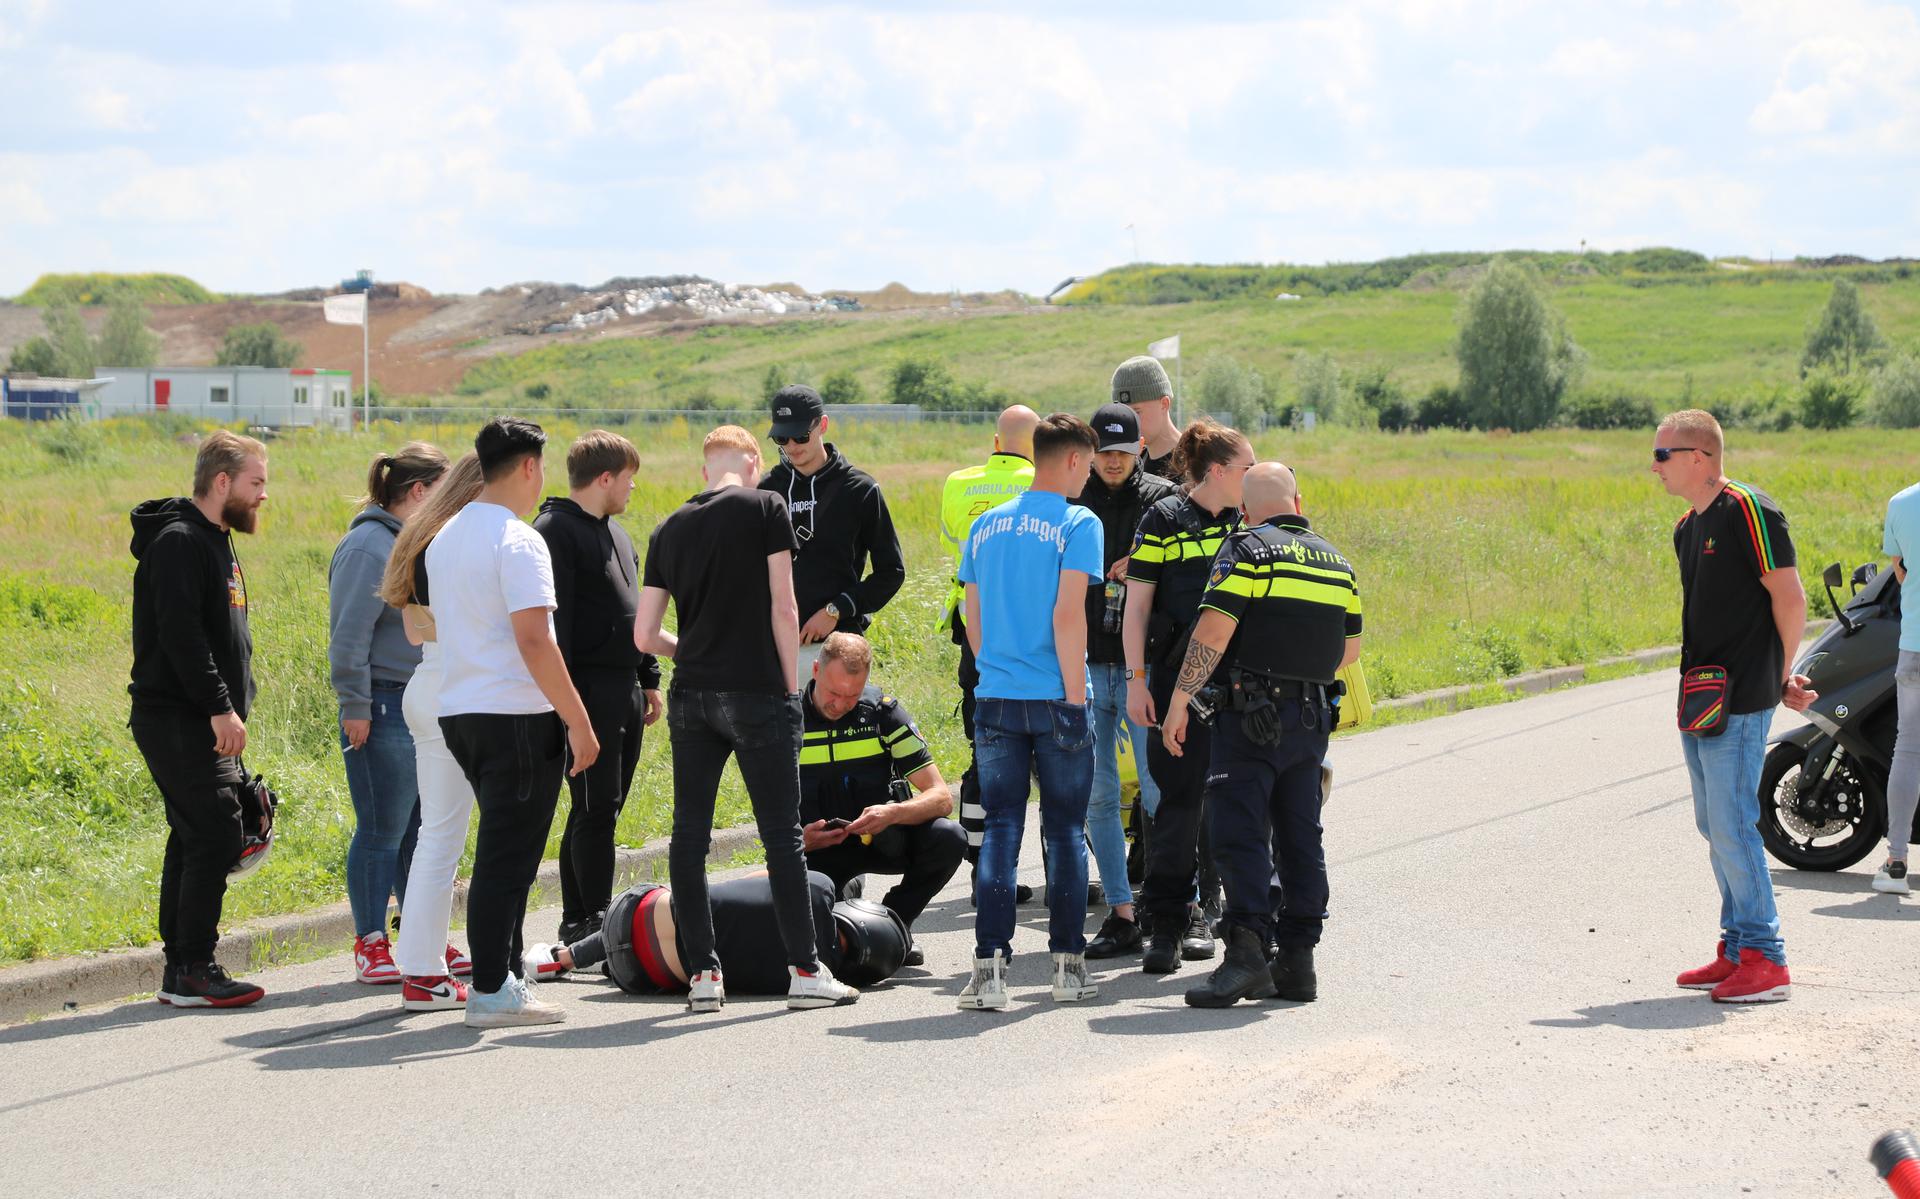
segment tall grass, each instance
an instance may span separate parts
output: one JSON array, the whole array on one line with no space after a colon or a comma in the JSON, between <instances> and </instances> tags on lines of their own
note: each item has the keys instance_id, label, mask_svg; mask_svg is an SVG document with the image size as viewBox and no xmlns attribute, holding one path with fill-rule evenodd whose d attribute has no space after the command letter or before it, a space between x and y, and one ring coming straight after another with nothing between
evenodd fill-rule
<instances>
[{"instance_id":1,"label":"tall grass","mask_svg":"<svg viewBox=\"0 0 1920 1199\"><path fill-rule=\"evenodd\" d=\"M1300 472L1310 516L1358 564L1367 616L1366 658L1377 689L1389 696L1674 641L1679 610L1669 531L1680 507L1645 469L1649 438L1632 433L1394 435L1325 429L1316 434L1274 433L1256 439L1261 456L1284 458ZM149 941L164 825L157 796L125 729L130 583L127 512L138 500L185 491L193 454L179 427L118 422L77 430L0 424L0 683L0 960ZM339 899L351 819L326 668L326 568L371 454L405 439L400 429L378 425L373 436L304 431L271 443L269 500L258 536L238 540L249 576L260 700L250 724L249 767L266 772L285 799L281 838L268 868L229 892L230 921ZM833 439L882 483L901 532L910 579L873 627L880 681L916 713L943 767L956 776L966 750L955 710L955 649L935 628L948 568L936 545L937 494L947 471L985 456L986 429L846 423ZM1774 494L1788 512L1808 580L1831 558L1852 564L1875 556L1884 499L1913 479L1920 433L1740 435L1730 447L1735 474ZM695 466L701 427L675 422L647 429L640 482L624 521L641 547L656 521L699 487ZM671 798L663 730L650 730L619 837L636 845L669 829ZM743 796L730 773L718 820L731 824L747 817ZM549 428L562 446L578 429Z\"/></svg>"}]
</instances>

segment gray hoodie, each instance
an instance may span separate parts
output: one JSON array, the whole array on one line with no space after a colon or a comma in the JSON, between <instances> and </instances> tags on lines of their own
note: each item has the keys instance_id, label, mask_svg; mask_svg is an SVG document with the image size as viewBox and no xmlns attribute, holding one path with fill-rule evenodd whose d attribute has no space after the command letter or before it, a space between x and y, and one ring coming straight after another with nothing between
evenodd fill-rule
<instances>
[{"instance_id":1,"label":"gray hoodie","mask_svg":"<svg viewBox=\"0 0 1920 1199\"><path fill-rule=\"evenodd\" d=\"M382 507L370 506L357 515L335 550L329 570L330 627L329 654L332 687L338 697L341 719L371 719L373 682L406 684L421 659L421 650L407 642L401 612L380 600L378 592L401 522Z\"/></svg>"}]
</instances>

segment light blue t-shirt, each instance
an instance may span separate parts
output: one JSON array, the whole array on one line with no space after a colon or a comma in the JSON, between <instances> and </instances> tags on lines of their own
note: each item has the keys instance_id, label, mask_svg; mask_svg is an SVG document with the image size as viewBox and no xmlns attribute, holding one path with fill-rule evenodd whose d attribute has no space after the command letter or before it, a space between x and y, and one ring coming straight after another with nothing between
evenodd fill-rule
<instances>
[{"instance_id":1,"label":"light blue t-shirt","mask_svg":"<svg viewBox=\"0 0 1920 1199\"><path fill-rule=\"evenodd\" d=\"M979 588L981 649L976 659L981 681L975 690L976 697L1024 700L1060 700L1066 698L1053 634L1053 614L1062 570L1082 571L1095 581L1103 575L1103 533L1099 517L1056 493L1029 491L987 511L975 520L962 549L958 577L963 584L975 584Z\"/></svg>"},{"instance_id":2,"label":"light blue t-shirt","mask_svg":"<svg viewBox=\"0 0 1920 1199\"><path fill-rule=\"evenodd\" d=\"M1888 502L1883 538L1883 553L1903 559L1908 575L1908 584L1915 584L1915 572L1920 569L1920 484L1914 484L1899 493ZM1903 594L1901 633L1898 646L1902 651L1920 652L1920 597L1910 601Z\"/></svg>"}]
</instances>

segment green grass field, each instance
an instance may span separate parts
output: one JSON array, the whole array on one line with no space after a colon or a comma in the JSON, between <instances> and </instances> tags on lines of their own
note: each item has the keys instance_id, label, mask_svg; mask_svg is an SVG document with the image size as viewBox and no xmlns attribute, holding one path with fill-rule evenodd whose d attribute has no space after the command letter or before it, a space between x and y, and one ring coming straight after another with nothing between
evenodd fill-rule
<instances>
[{"instance_id":1,"label":"green grass field","mask_svg":"<svg viewBox=\"0 0 1920 1199\"><path fill-rule=\"evenodd\" d=\"M1558 432L1521 436L1444 433L1417 436L1328 430L1260 436L1257 449L1300 470L1310 515L1359 566L1367 613L1366 662L1380 696L1477 681L1675 640L1678 597L1668 532L1679 508L1646 469L1647 435ZM0 960L147 942L164 828L158 801L125 729L131 568L126 511L140 499L185 491L193 452L176 425L27 426L0 422L0 525L8 552L0 571L0 912ZM250 583L261 699L251 725L250 767L266 772L286 799L281 838L269 868L229 892L229 920L339 900L350 818L325 667L326 567L370 455L404 439L389 425L371 435L295 434L272 443L270 498L259 535L239 542ZM965 758L952 679L956 651L934 627L947 571L934 532L943 475L985 455L985 428L844 423L835 441L883 484L902 532L911 578L874 627L881 682L911 706L951 776ZM1920 435L1863 430L1828 435L1739 435L1732 447L1733 472L1772 493L1788 511L1809 580L1831 558L1850 564L1876 556L1884 498L1912 480ZM656 519L698 487L694 458L701 429L677 422L643 428L644 470L626 523L641 546ZM671 819L664 737L652 734L620 832L627 845L664 833ZM745 817L744 799L731 783L718 819L732 824Z\"/></svg>"},{"instance_id":2,"label":"green grass field","mask_svg":"<svg viewBox=\"0 0 1920 1199\"><path fill-rule=\"evenodd\" d=\"M1155 339L1181 333L1189 383L1208 355L1225 354L1256 367L1291 394L1294 359L1302 353L1328 353L1347 371L1383 367L1412 395L1457 376L1452 347L1460 291L1393 289L1312 296L1297 302L1245 299L1153 306L1093 305L978 316L947 313L908 317L832 315L670 334L560 344L479 363L464 378L456 404L528 404L526 388L546 385L546 404L578 408L683 407L703 400L719 408L756 407L769 366L818 379L841 368L854 371L870 400L886 400L888 369L906 355L939 359L960 379L985 381L1039 406L1089 412L1102 401L1113 366ZM1641 396L1672 408L1691 386L1696 402L1748 396L1794 383L1808 326L1826 304L1831 281L1786 270L1724 273L1651 287L1609 277L1553 285L1549 294L1591 359L1583 390ZM1895 345L1910 348L1920 339L1920 278L1861 284L1866 305Z\"/></svg>"}]
</instances>

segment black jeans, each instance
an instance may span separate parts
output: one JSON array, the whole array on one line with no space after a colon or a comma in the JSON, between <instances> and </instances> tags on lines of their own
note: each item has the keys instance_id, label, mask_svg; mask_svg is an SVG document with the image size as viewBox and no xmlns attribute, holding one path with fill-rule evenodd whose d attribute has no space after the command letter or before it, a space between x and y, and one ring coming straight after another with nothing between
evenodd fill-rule
<instances>
[{"instance_id":1,"label":"black jeans","mask_svg":"<svg viewBox=\"0 0 1920 1199\"><path fill-rule=\"evenodd\" d=\"M629 792L641 748L644 723L644 699L634 670L585 669L573 677L601 748L598 758L585 772L566 778L571 800L560 844L559 869L564 924L575 925L602 918L612 899L616 823Z\"/></svg>"},{"instance_id":2,"label":"black jeans","mask_svg":"<svg viewBox=\"0 0 1920 1199\"><path fill-rule=\"evenodd\" d=\"M966 853L966 836L952 819L938 818L919 825L891 825L873 837L872 844L864 844L856 837L807 854L808 867L832 879L836 896L851 878L863 874L901 875L901 879L880 901L910 926L942 887L951 879Z\"/></svg>"},{"instance_id":3,"label":"black jeans","mask_svg":"<svg viewBox=\"0 0 1920 1199\"><path fill-rule=\"evenodd\" d=\"M1320 771L1332 722L1331 708L1294 700L1280 701L1281 742L1276 746L1256 745L1245 736L1240 712L1222 711L1213 741L1207 794L1215 847L1226 891L1226 922L1252 929L1265 943L1270 930L1280 947L1313 947L1319 942L1330 895L1320 825Z\"/></svg>"},{"instance_id":4,"label":"black jeans","mask_svg":"<svg viewBox=\"0 0 1920 1199\"><path fill-rule=\"evenodd\" d=\"M1157 728L1149 738L1147 767L1160 792L1160 804L1152 818L1145 875L1138 899L1148 916L1182 914L1198 894L1203 901L1217 897L1220 890L1205 814L1205 793L1213 731L1196 719L1189 719L1183 755L1177 758L1167 751ZM1174 672L1156 669L1149 679L1156 714L1164 714L1173 688Z\"/></svg>"},{"instance_id":5,"label":"black jeans","mask_svg":"<svg viewBox=\"0 0 1920 1199\"><path fill-rule=\"evenodd\" d=\"M158 928L167 962L176 966L213 960L228 873L240 855L243 837L239 788L246 780L238 758L217 756L209 717L187 711L135 708L128 725L163 799L169 834L165 846L158 907Z\"/></svg>"},{"instance_id":6,"label":"black jeans","mask_svg":"<svg viewBox=\"0 0 1920 1199\"><path fill-rule=\"evenodd\" d=\"M565 767L567 741L560 716L550 711L536 714L462 714L438 719L448 748L472 787L479 816L474 863L468 892L468 935L476 991L497 992L510 972L519 973L523 924L528 895L544 852Z\"/></svg>"},{"instance_id":7,"label":"black jeans","mask_svg":"<svg viewBox=\"0 0 1920 1199\"><path fill-rule=\"evenodd\" d=\"M674 688L669 697L668 721L673 763L674 811L669 870L685 964L691 973L721 969L715 946L706 870L718 785L728 756L735 756L763 844L780 933L788 964L809 972L819 970L799 821L799 753L803 732L800 696Z\"/></svg>"},{"instance_id":8,"label":"black jeans","mask_svg":"<svg viewBox=\"0 0 1920 1199\"><path fill-rule=\"evenodd\" d=\"M975 692L980 680L977 664L960 619L956 614L954 622L955 637L959 644L960 656L957 679L961 694L960 710L968 745L969 758L960 780L958 822L965 836L965 855L968 862L977 864L980 847L984 838L985 814L982 805L977 769L972 750L974 737L976 703Z\"/></svg>"}]
</instances>

